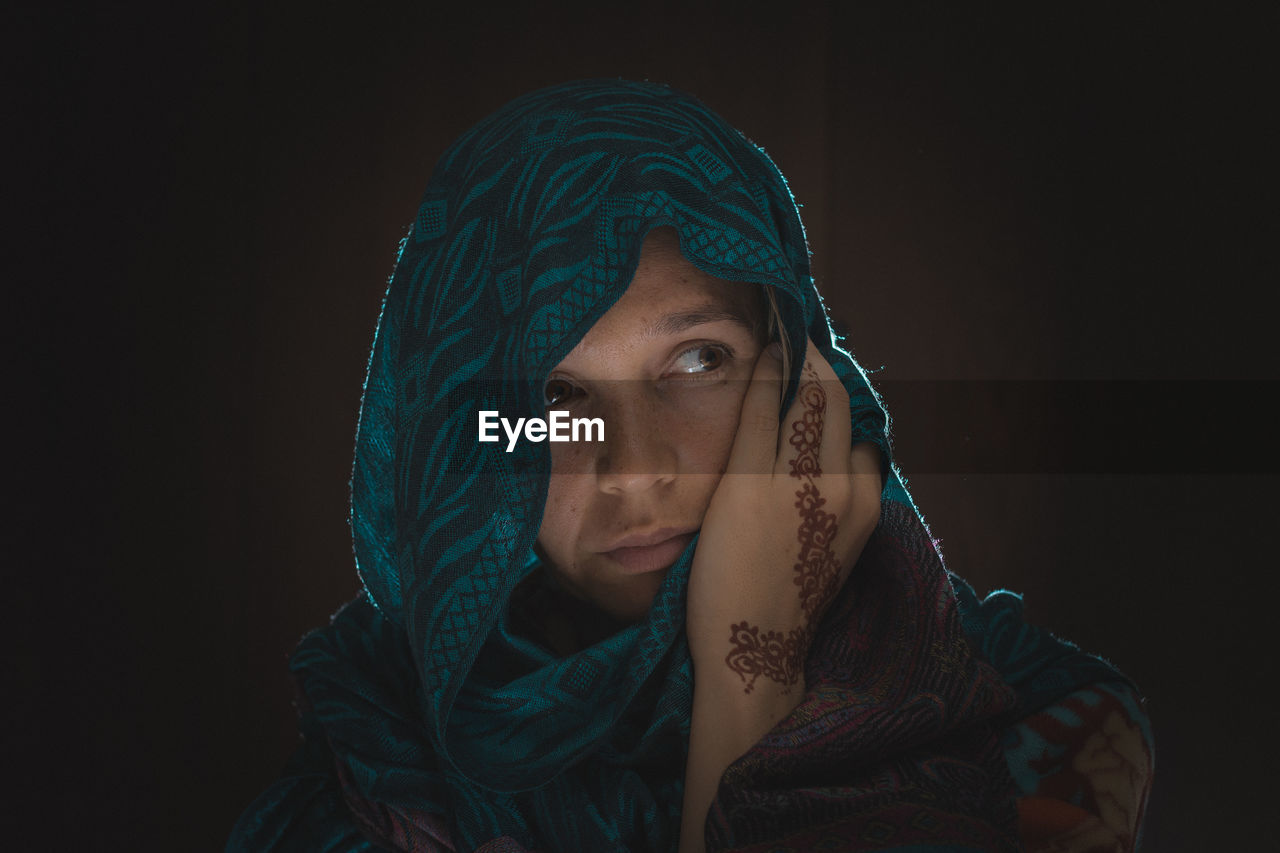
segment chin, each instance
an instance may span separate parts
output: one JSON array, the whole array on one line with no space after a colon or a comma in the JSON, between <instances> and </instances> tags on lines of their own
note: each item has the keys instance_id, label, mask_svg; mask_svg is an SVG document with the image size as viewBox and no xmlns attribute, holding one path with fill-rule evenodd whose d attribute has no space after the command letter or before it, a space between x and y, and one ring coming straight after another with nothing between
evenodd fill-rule
<instances>
[{"instance_id":1,"label":"chin","mask_svg":"<svg viewBox=\"0 0 1280 853\"><path fill-rule=\"evenodd\" d=\"M616 620L629 624L640 622L648 615L654 600L666 577L668 569L630 578L631 583L627 584L625 588L611 589L593 598L593 603Z\"/></svg>"}]
</instances>

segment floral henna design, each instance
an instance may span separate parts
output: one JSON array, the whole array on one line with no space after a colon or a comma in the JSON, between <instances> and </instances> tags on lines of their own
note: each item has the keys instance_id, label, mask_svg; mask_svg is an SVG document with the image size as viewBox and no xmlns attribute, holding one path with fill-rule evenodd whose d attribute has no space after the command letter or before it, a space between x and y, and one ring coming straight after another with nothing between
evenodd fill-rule
<instances>
[{"instance_id":1,"label":"floral henna design","mask_svg":"<svg viewBox=\"0 0 1280 853\"><path fill-rule=\"evenodd\" d=\"M821 474L819 457L827 400L818 375L812 364L805 364L804 372L807 380L799 391L805 410L800 421L793 423L789 443L798 450L797 459L792 462L791 477L807 480L796 494L796 504L801 520L797 535L800 546L798 559L794 569L796 573L795 582L801 589L801 602L806 616L811 622L830 595L831 588L838 578L840 566L833 549L838 527L835 515L822 509L826 502L812 481Z\"/></svg>"},{"instance_id":2,"label":"floral henna design","mask_svg":"<svg viewBox=\"0 0 1280 853\"><path fill-rule=\"evenodd\" d=\"M796 572L795 584L800 587L801 604L807 618L812 620L829 596L830 588L839 575L839 563L832 550L838 527L835 515L820 509L826 502L812 482L806 482L797 494L796 508L800 511L801 522L798 532L800 547L799 558L794 568Z\"/></svg>"},{"instance_id":3,"label":"floral henna design","mask_svg":"<svg viewBox=\"0 0 1280 853\"><path fill-rule=\"evenodd\" d=\"M812 478L822 475L819 456L826 408L826 397L816 372L810 363L803 370L807 381L799 389L798 396L804 407L804 412L800 420L793 423L789 443L798 450L797 458L791 461L791 476L798 478Z\"/></svg>"},{"instance_id":4,"label":"floral henna design","mask_svg":"<svg viewBox=\"0 0 1280 853\"><path fill-rule=\"evenodd\" d=\"M789 687L798 682L803 673L804 658L808 645L808 627L793 629L787 637L776 631L768 631L762 634L758 627L744 622L731 626L731 642L734 648L726 658L726 663L746 681L744 692L750 693L757 677L761 675Z\"/></svg>"},{"instance_id":5,"label":"floral henna design","mask_svg":"<svg viewBox=\"0 0 1280 853\"><path fill-rule=\"evenodd\" d=\"M805 412L793 425L789 442L798 452L791 464L791 476L805 481L796 493L796 504L801 519L797 534L800 545L794 581L800 588L800 599L806 622L785 635L777 631L762 632L759 627L744 622L730 626L730 651L725 660L728 667L739 674L745 683L744 692L750 693L758 677L763 676L782 685L784 694L802 679L805 657L812 638L813 625L824 604L829 600L839 575L839 562L832 549L838 529L836 516L822 509L826 502L813 482L821 473L819 454L826 408L826 394L812 365L806 364L804 370L806 380L797 393Z\"/></svg>"}]
</instances>

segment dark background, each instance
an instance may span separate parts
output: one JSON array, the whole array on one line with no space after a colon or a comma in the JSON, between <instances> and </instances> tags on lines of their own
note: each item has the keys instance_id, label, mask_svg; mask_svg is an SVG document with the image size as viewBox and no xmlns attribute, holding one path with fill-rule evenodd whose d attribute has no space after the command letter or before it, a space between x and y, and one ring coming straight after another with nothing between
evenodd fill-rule
<instances>
[{"instance_id":1,"label":"dark background","mask_svg":"<svg viewBox=\"0 0 1280 853\"><path fill-rule=\"evenodd\" d=\"M1262 840L1277 756L1270 652L1278 462L1268 412L1280 385L1275 354L1276 213L1263 168L1275 152L1275 18L1179 15L1147 5L1093 15L1079 9L872 13L853 5L647 4L622 10L593 3L512 11L495 4L312 4L287 9L276 4L13 11L5 28L6 134L18 146L6 165L10 423L17 426L6 631L5 817L14 849L220 849L237 815L277 773L296 739L285 660L295 641L357 591L345 518L350 457L363 371L386 277L435 159L455 136L513 96L543 85L591 75L648 78L694 92L770 151L803 207L821 289L894 414L897 458L952 567L983 591L1003 585L1026 592L1028 618L1112 659L1147 691L1158 744L1145 850L1247 850Z\"/></svg>"}]
</instances>

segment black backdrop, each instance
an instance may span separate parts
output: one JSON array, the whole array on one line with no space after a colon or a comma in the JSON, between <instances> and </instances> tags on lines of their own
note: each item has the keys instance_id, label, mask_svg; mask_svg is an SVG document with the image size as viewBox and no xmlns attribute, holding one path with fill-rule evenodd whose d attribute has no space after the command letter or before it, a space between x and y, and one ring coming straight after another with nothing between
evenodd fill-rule
<instances>
[{"instance_id":1,"label":"black backdrop","mask_svg":"<svg viewBox=\"0 0 1280 853\"><path fill-rule=\"evenodd\" d=\"M650 78L696 93L770 151L803 204L820 285L894 414L897 458L951 565L983 591L1003 585L1026 592L1028 617L1112 659L1148 692L1157 733L1156 779L1147 826L1147 850L1245 849L1260 839L1277 749L1267 688L1278 462L1264 408L1280 387L1267 292L1274 287L1275 210L1261 168L1274 149L1274 18L1170 17L1168 10L871 13L850 5L649 4L623 10L597 3L507 11L497 5L312 4L287 11L277 4L13 11L4 36L9 129L6 275L14 458L6 632L5 816L25 849L219 849L237 813L275 776L296 738L285 659L295 641L357 591L345 521L349 457L365 360L386 276L435 158L456 135L515 94L587 75Z\"/></svg>"}]
</instances>

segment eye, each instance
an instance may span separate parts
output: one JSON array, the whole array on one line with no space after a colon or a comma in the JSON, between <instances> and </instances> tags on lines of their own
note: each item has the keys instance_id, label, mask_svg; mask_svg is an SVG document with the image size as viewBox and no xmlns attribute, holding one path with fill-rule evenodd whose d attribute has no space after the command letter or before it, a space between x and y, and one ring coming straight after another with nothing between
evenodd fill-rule
<instances>
[{"instance_id":1,"label":"eye","mask_svg":"<svg viewBox=\"0 0 1280 853\"><path fill-rule=\"evenodd\" d=\"M675 362L675 372L692 374L712 372L720 368L731 358L732 354L727 347L719 345L701 345L687 350L679 355Z\"/></svg>"},{"instance_id":2,"label":"eye","mask_svg":"<svg viewBox=\"0 0 1280 853\"><path fill-rule=\"evenodd\" d=\"M549 408L566 403L580 392L577 388L565 379L552 377L544 385L544 405Z\"/></svg>"}]
</instances>

